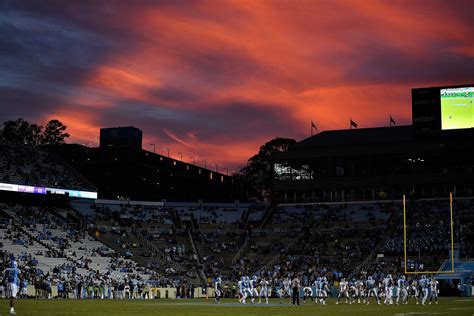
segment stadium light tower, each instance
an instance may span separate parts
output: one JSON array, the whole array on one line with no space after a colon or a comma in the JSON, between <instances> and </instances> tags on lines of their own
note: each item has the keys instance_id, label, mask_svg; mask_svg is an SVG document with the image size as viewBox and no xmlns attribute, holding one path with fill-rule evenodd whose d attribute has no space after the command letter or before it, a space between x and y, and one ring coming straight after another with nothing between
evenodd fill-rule
<instances>
[{"instance_id":1,"label":"stadium light tower","mask_svg":"<svg viewBox=\"0 0 474 316\"><path fill-rule=\"evenodd\" d=\"M170 151L169 148L165 148L163 149L167 151L167 156L169 159L170 153L169 155Z\"/></svg>"},{"instance_id":2,"label":"stadium light tower","mask_svg":"<svg viewBox=\"0 0 474 316\"><path fill-rule=\"evenodd\" d=\"M193 160L192 161L193 165L195 165L195 158L192 156L188 157Z\"/></svg>"},{"instance_id":3,"label":"stadium light tower","mask_svg":"<svg viewBox=\"0 0 474 316\"><path fill-rule=\"evenodd\" d=\"M214 163L216 172L218 172L218 166L219 165L215 164Z\"/></svg>"},{"instance_id":4,"label":"stadium light tower","mask_svg":"<svg viewBox=\"0 0 474 316\"><path fill-rule=\"evenodd\" d=\"M180 152L176 154L180 155L180 159L182 163L183 160L183 154Z\"/></svg>"},{"instance_id":5,"label":"stadium light tower","mask_svg":"<svg viewBox=\"0 0 474 316\"><path fill-rule=\"evenodd\" d=\"M204 163L204 168L207 169L207 164L206 160L201 161Z\"/></svg>"},{"instance_id":6,"label":"stadium light tower","mask_svg":"<svg viewBox=\"0 0 474 316\"><path fill-rule=\"evenodd\" d=\"M153 146L153 153L156 153L156 145L153 143L152 143L148 145Z\"/></svg>"},{"instance_id":7,"label":"stadium light tower","mask_svg":"<svg viewBox=\"0 0 474 316\"><path fill-rule=\"evenodd\" d=\"M223 169L226 170L226 175L228 176L229 175L229 171L227 167Z\"/></svg>"}]
</instances>

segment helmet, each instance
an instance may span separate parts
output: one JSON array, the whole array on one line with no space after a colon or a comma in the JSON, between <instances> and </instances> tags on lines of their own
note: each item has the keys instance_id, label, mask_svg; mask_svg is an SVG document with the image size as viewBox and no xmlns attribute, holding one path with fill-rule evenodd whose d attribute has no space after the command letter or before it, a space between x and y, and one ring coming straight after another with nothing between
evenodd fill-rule
<instances>
[{"instance_id":1,"label":"helmet","mask_svg":"<svg viewBox=\"0 0 474 316\"><path fill-rule=\"evenodd\" d=\"M321 281L321 277L317 277L317 281L321 282L319 281Z\"/></svg>"},{"instance_id":2,"label":"helmet","mask_svg":"<svg viewBox=\"0 0 474 316\"><path fill-rule=\"evenodd\" d=\"M387 278L392 279L392 275L390 273L389 275L388 273Z\"/></svg>"},{"instance_id":3,"label":"helmet","mask_svg":"<svg viewBox=\"0 0 474 316\"><path fill-rule=\"evenodd\" d=\"M423 275L422 274L421 279L426 279L426 277L427 276Z\"/></svg>"},{"instance_id":4,"label":"helmet","mask_svg":"<svg viewBox=\"0 0 474 316\"><path fill-rule=\"evenodd\" d=\"M257 276L255 274L252 279L255 281L257 281Z\"/></svg>"},{"instance_id":5,"label":"helmet","mask_svg":"<svg viewBox=\"0 0 474 316\"><path fill-rule=\"evenodd\" d=\"M243 275L241 278L242 283L243 282L245 281L245 277Z\"/></svg>"},{"instance_id":6,"label":"helmet","mask_svg":"<svg viewBox=\"0 0 474 316\"><path fill-rule=\"evenodd\" d=\"M372 280L372 276L369 275L368 278L368 280Z\"/></svg>"},{"instance_id":7,"label":"helmet","mask_svg":"<svg viewBox=\"0 0 474 316\"><path fill-rule=\"evenodd\" d=\"M217 282L221 283L222 281L221 277L218 277L217 280Z\"/></svg>"},{"instance_id":8,"label":"helmet","mask_svg":"<svg viewBox=\"0 0 474 316\"><path fill-rule=\"evenodd\" d=\"M328 280L326 279L328 278L324 277L323 276L322 281L326 282Z\"/></svg>"},{"instance_id":9,"label":"helmet","mask_svg":"<svg viewBox=\"0 0 474 316\"><path fill-rule=\"evenodd\" d=\"M14 260L14 256L13 259L11 261L11 268L16 269L18 268L18 265L15 259Z\"/></svg>"}]
</instances>

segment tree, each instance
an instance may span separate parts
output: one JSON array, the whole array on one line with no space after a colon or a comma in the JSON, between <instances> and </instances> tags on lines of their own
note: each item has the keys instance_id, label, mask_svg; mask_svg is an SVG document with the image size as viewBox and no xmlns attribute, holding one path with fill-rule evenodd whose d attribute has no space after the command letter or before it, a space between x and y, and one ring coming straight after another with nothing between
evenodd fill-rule
<instances>
[{"instance_id":1,"label":"tree","mask_svg":"<svg viewBox=\"0 0 474 316\"><path fill-rule=\"evenodd\" d=\"M245 181L249 191L250 197L262 201L266 200L270 197L273 178L273 170L272 155L278 152L286 152L290 146L296 144L295 139L283 138L275 138L261 146L259 152L248 160L247 166L240 170L240 177Z\"/></svg>"},{"instance_id":2,"label":"tree","mask_svg":"<svg viewBox=\"0 0 474 316\"><path fill-rule=\"evenodd\" d=\"M42 127L35 124L31 124L27 121L22 118L18 118L17 120L11 120L4 122L4 127L2 133L2 137L7 141L14 144L39 145L41 141L42 135Z\"/></svg>"},{"instance_id":3,"label":"tree","mask_svg":"<svg viewBox=\"0 0 474 316\"><path fill-rule=\"evenodd\" d=\"M65 143L65 138L68 138L70 135L66 131L67 127L63 123L56 119L53 119L48 122L45 127L42 136L42 145L59 145Z\"/></svg>"},{"instance_id":4,"label":"tree","mask_svg":"<svg viewBox=\"0 0 474 316\"><path fill-rule=\"evenodd\" d=\"M31 124L29 128L29 131L26 137L26 142L24 143L31 145L36 146L41 144L42 140L43 127L36 124Z\"/></svg>"}]
</instances>

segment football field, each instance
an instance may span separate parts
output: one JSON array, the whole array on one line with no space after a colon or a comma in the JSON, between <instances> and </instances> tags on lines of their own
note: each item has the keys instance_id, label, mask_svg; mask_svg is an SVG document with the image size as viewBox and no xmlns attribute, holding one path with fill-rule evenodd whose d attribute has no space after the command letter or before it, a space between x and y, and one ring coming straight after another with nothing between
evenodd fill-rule
<instances>
[{"instance_id":1,"label":"football field","mask_svg":"<svg viewBox=\"0 0 474 316\"><path fill-rule=\"evenodd\" d=\"M197 300L140 300L132 301L98 300L20 300L16 302L17 315L145 315L164 315L181 316L198 315L202 316L215 315L241 315L246 316L269 315L273 316L294 315L348 315L352 316L363 315L394 315L398 316L407 315L474 315L474 300L470 298L441 298L438 305L429 305L425 306L417 305L412 301L407 305L394 305L386 306L358 304L345 304L335 305L335 300L331 298L326 306L317 305L308 302L304 305L292 307L287 300L281 305L277 299L271 300L269 305L239 305L235 299L225 299L218 305L214 304L212 300L201 299ZM0 300L0 315L8 315L8 300Z\"/></svg>"}]
</instances>

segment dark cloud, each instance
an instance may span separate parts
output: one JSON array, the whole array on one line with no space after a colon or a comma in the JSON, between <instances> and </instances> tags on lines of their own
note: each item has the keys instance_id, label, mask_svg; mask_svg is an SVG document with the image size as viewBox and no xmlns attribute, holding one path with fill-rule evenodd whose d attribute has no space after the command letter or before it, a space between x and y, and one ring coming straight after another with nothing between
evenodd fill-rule
<instances>
[{"instance_id":1,"label":"dark cloud","mask_svg":"<svg viewBox=\"0 0 474 316\"><path fill-rule=\"evenodd\" d=\"M46 96L43 94L39 94L32 92L28 89L6 88L0 86L0 122L1 122L22 117L32 122L41 123L36 120L45 113L53 113L61 107L61 101L57 97L53 98Z\"/></svg>"},{"instance_id":2,"label":"dark cloud","mask_svg":"<svg viewBox=\"0 0 474 316\"><path fill-rule=\"evenodd\" d=\"M468 83L474 81L474 55L470 57L454 52L456 44L450 41L442 41L428 44L431 45L423 49L437 53L431 54L415 55L402 48L385 42L380 41L369 44L363 51L367 53L358 57L358 61L353 67L349 67L346 71L346 78L354 82L365 83L379 82L390 83L418 82L421 83L440 82L449 83ZM350 56L344 56L343 59Z\"/></svg>"}]
</instances>

